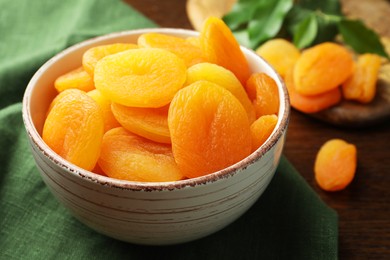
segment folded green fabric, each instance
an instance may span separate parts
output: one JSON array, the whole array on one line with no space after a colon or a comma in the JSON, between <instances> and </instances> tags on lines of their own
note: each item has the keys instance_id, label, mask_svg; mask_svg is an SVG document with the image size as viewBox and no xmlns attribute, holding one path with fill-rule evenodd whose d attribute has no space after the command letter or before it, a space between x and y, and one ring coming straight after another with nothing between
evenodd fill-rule
<instances>
[{"instance_id":1,"label":"folded green fabric","mask_svg":"<svg viewBox=\"0 0 390 260\"><path fill-rule=\"evenodd\" d=\"M134 245L115 240L97 233L77 221L54 198L41 180L30 151L21 116L21 102L24 90L29 80L41 64L61 50L79 41L109 32L139 28L152 27L156 25L120 1L94 0L74 0L62 1L40 0L0 0L0 148L0 163L1 167L0 182L0 259L7 259L163 259L337 259L338 231L337 214L322 202L283 156L275 176L266 192L247 213L234 223L221 231L202 239L181 245L158 247Z\"/></svg>"}]
</instances>

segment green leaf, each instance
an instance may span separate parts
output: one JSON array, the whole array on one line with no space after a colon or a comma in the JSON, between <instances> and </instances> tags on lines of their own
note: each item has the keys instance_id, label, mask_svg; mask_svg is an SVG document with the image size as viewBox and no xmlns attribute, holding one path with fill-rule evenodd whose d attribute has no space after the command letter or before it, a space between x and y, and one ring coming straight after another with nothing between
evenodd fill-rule
<instances>
[{"instance_id":1,"label":"green leaf","mask_svg":"<svg viewBox=\"0 0 390 260\"><path fill-rule=\"evenodd\" d=\"M386 52L377 34L372 30L366 27L362 21L356 20L351 20L343 19L338 23L338 27L341 34L345 43L354 49L358 53L374 53L387 58L390 59L389 55Z\"/></svg>"},{"instance_id":2,"label":"green leaf","mask_svg":"<svg viewBox=\"0 0 390 260\"><path fill-rule=\"evenodd\" d=\"M253 19L249 22L248 26L248 30L251 47L254 48L258 46L262 42L275 36L280 30L282 26L285 17L293 5L293 0L280 0L276 1L261 1L262 5L258 5L253 15Z\"/></svg>"},{"instance_id":3,"label":"green leaf","mask_svg":"<svg viewBox=\"0 0 390 260\"><path fill-rule=\"evenodd\" d=\"M252 18L253 14L255 10L255 7L259 5L259 1L253 0L238 0L233 6L231 11L222 18L231 30L236 30L241 26L244 24L248 23Z\"/></svg>"},{"instance_id":4,"label":"green leaf","mask_svg":"<svg viewBox=\"0 0 390 260\"><path fill-rule=\"evenodd\" d=\"M295 29L293 40L293 43L299 48L303 48L308 46L313 42L317 35L318 26L317 21L317 20L314 14L311 14L304 19L299 23L297 25Z\"/></svg>"},{"instance_id":5,"label":"green leaf","mask_svg":"<svg viewBox=\"0 0 390 260\"><path fill-rule=\"evenodd\" d=\"M305 9L308 9L314 11L320 11L327 14L338 15L342 15L340 0L296 0L295 3L296 5L301 7Z\"/></svg>"},{"instance_id":6,"label":"green leaf","mask_svg":"<svg viewBox=\"0 0 390 260\"><path fill-rule=\"evenodd\" d=\"M325 14L320 10L312 11L314 10L307 9L297 5L295 5L290 11L285 19L284 26L290 34L294 36L297 30L297 26L302 23L306 19L310 16L314 16L317 21L317 30L315 38L310 45L312 45L327 41L333 41L338 33L338 29L337 24L342 18L342 16L329 14Z\"/></svg>"},{"instance_id":7,"label":"green leaf","mask_svg":"<svg viewBox=\"0 0 390 260\"><path fill-rule=\"evenodd\" d=\"M293 6L286 16L285 18L284 25L283 25L292 36L296 30L296 26L303 20L313 13L313 11L308 9L303 8L297 5L293 5Z\"/></svg>"},{"instance_id":8,"label":"green leaf","mask_svg":"<svg viewBox=\"0 0 390 260\"><path fill-rule=\"evenodd\" d=\"M249 37L248 31L245 29L241 29L243 30L234 31L233 33L236 39L239 43L239 44L248 48L252 48L251 45L251 43Z\"/></svg>"},{"instance_id":9,"label":"green leaf","mask_svg":"<svg viewBox=\"0 0 390 260\"><path fill-rule=\"evenodd\" d=\"M343 18L340 16L328 15L323 13L319 11L317 11L316 13L315 11L318 26L317 35L315 39L312 43L312 45L313 45L328 41L334 41L335 38L338 33L338 28L337 26L338 22Z\"/></svg>"}]
</instances>

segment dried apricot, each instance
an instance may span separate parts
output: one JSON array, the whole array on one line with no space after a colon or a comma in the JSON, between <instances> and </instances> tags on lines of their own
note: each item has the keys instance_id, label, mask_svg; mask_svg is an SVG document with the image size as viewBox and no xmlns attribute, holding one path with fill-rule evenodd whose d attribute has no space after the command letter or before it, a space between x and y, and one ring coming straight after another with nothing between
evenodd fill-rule
<instances>
[{"instance_id":1,"label":"dried apricot","mask_svg":"<svg viewBox=\"0 0 390 260\"><path fill-rule=\"evenodd\" d=\"M189 67L200 62L204 61L202 50L200 47L195 46L189 42L185 39L174 36L164 34L156 33L146 33L141 35L138 39L138 43L139 47L159 48L168 50L172 52L184 60L188 68Z\"/></svg>"},{"instance_id":2,"label":"dried apricot","mask_svg":"<svg viewBox=\"0 0 390 260\"><path fill-rule=\"evenodd\" d=\"M348 78L353 74L354 62L351 53L344 47L334 43L326 42L314 46L302 52L294 67L294 80L296 91L303 95L317 95L338 87Z\"/></svg>"},{"instance_id":3,"label":"dried apricot","mask_svg":"<svg viewBox=\"0 0 390 260\"><path fill-rule=\"evenodd\" d=\"M259 117L256 121L251 124L250 128L252 140L252 151L256 150L266 141L273 131L277 123L278 119L279 118L275 115L266 115Z\"/></svg>"},{"instance_id":4,"label":"dried apricot","mask_svg":"<svg viewBox=\"0 0 390 260\"><path fill-rule=\"evenodd\" d=\"M104 176L107 176L101 168L97 162L95 166L91 171L93 172L93 173Z\"/></svg>"},{"instance_id":5,"label":"dried apricot","mask_svg":"<svg viewBox=\"0 0 390 260\"><path fill-rule=\"evenodd\" d=\"M124 106L113 102L112 106L112 110L116 118L120 123L123 127L129 131L139 135L143 137L157 142L166 143L171 143L167 120L168 112L169 105L159 108L144 108L130 107Z\"/></svg>"},{"instance_id":6,"label":"dried apricot","mask_svg":"<svg viewBox=\"0 0 390 260\"><path fill-rule=\"evenodd\" d=\"M308 96L297 93L294 83L293 76L293 69L290 69L287 73L285 79L285 83L289 93L290 101L291 106L297 110L306 113L316 113L333 106L337 104L341 101L342 97L341 93L340 88L335 88L320 94Z\"/></svg>"},{"instance_id":7,"label":"dried apricot","mask_svg":"<svg viewBox=\"0 0 390 260\"><path fill-rule=\"evenodd\" d=\"M186 66L183 60L176 55L166 50L154 48L139 48L125 51L107 56L99 61L95 68L95 87L101 91L101 93L113 102L132 107L161 107L167 105L172 99L175 94L184 84L186 77Z\"/></svg>"},{"instance_id":8,"label":"dried apricot","mask_svg":"<svg viewBox=\"0 0 390 260\"><path fill-rule=\"evenodd\" d=\"M244 88L240 82L232 72L218 65L210 63L199 63L187 69L187 79L185 85L189 85L199 80L206 80L214 83L230 91L241 103L247 112L248 118L251 123L255 120L255 111L253 106Z\"/></svg>"},{"instance_id":9,"label":"dried apricot","mask_svg":"<svg viewBox=\"0 0 390 260\"><path fill-rule=\"evenodd\" d=\"M45 121L43 129L42 138L51 149L63 158L76 165L87 170L93 170L99 156L103 133L104 124L101 110L97 103L83 91L76 89L68 89L58 94L53 103Z\"/></svg>"},{"instance_id":10,"label":"dried apricot","mask_svg":"<svg viewBox=\"0 0 390 260\"><path fill-rule=\"evenodd\" d=\"M113 128L121 126L120 125L118 121L117 121L112 112L111 107L111 101L104 97L99 90L95 89L93 90L88 92L87 95L91 97L97 102L100 107L101 108L104 122L104 130L105 132Z\"/></svg>"},{"instance_id":11,"label":"dried apricot","mask_svg":"<svg viewBox=\"0 0 390 260\"><path fill-rule=\"evenodd\" d=\"M233 72L242 84L245 84L250 75L250 69L247 61L237 41L228 26L219 18L213 17L209 17L205 22L200 34L200 40L203 51L207 61L221 66Z\"/></svg>"},{"instance_id":12,"label":"dried apricot","mask_svg":"<svg viewBox=\"0 0 390 260\"><path fill-rule=\"evenodd\" d=\"M353 75L345 82L344 82L342 86L343 98L350 100L355 100L362 103L368 103L372 101L375 96L376 90L376 85L381 64L381 59L378 55L372 54L364 54L359 56L355 68Z\"/></svg>"},{"instance_id":13,"label":"dried apricot","mask_svg":"<svg viewBox=\"0 0 390 260\"><path fill-rule=\"evenodd\" d=\"M101 168L107 176L118 179L134 181L161 182L159 181L174 181L182 179L183 175L181 174L173 157L171 146L166 144L158 143L152 141L131 133L122 127L118 127L110 130L104 134L101 152L98 163Z\"/></svg>"},{"instance_id":14,"label":"dried apricot","mask_svg":"<svg viewBox=\"0 0 390 260\"><path fill-rule=\"evenodd\" d=\"M199 37L198 37L192 36L194 37L188 37L184 40L187 40L185 41L197 47L201 48L201 45Z\"/></svg>"},{"instance_id":15,"label":"dried apricot","mask_svg":"<svg viewBox=\"0 0 390 260\"><path fill-rule=\"evenodd\" d=\"M279 94L278 87L275 81L271 77L264 73L255 73L251 75L246 84L247 93L252 93L250 97L254 95L255 92L255 96L253 100L253 104L255 109L256 115L257 118L263 115L278 114L279 108Z\"/></svg>"},{"instance_id":16,"label":"dried apricot","mask_svg":"<svg viewBox=\"0 0 390 260\"><path fill-rule=\"evenodd\" d=\"M99 60L109 55L121 52L127 50L137 48L139 47L135 44L127 43L116 43L112 44L102 45L94 47L93 47L89 49L83 54L82 61L83 68L93 77L94 73L94 70L96 65Z\"/></svg>"},{"instance_id":17,"label":"dried apricot","mask_svg":"<svg viewBox=\"0 0 390 260\"><path fill-rule=\"evenodd\" d=\"M60 92L64 91L66 89L72 89L72 88L81 90L86 91L86 92L94 89L94 83L92 77L81 67L78 68L70 71L62 75L55 80L54 85L57 91Z\"/></svg>"},{"instance_id":18,"label":"dried apricot","mask_svg":"<svg viewBox=\"0 0 390 260\"><path fill-rule=\"evenodd\" d=\"M263 58L272 65L279 74L284 78L288 70L292 68L298 59L300 55L300 51L295 45L288 41L280 38L275 38L277 39L272 39L266 42L259 47L256 51L257 54Z\"/></svg>"},{"instance_id":19,"label":"dried apricot","mask_svg":"<svg viewBox=\"0 0 390 260\"><path fill-rule=\"evenodd\" d=\"M340 139L333 139L324 143L319 150L316 157L314 169L316 182L323 190L330 191L336 191L344 189L353 180L357 165L357 153L355 145L346 142Z\"/></svg>"},{"instance_id":20,"label":"dried apricot","mask_svg":"<svg viewBox=\"0 0 390 260\"><path fill-rule=\"evenodd\" d=\"M206 81L196 81L196 82L178 91L171 103L168 114L168 124L171 136L173 154L181 172L187 177L197 177L223 169L239 161L249 155L251 151L251 142L250 127L246 111L236 97L227 90L213 83Z\"/></svg>"}]
</instances>

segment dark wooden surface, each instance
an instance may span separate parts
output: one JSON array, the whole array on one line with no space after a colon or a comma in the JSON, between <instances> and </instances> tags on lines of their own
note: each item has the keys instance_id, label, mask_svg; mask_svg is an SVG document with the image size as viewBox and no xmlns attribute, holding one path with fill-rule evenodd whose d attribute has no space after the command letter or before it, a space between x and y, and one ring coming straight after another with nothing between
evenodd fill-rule
<instances>
[{"instance_id":1,"label":"dark wooden surface","mask_svg":"<svg viewBox=\"0 0 390 260\"><path fill-rule=\"evenodd\" d=\"M337 128L309 117L296 111L292 111L284 154L327 205L336 210L339 215L339 253L340 259L390 259L390 121L380 125L364 129L349 129ZM358 150L358 166L355 179L345 190L335 193L328 193L319 189L314 180L313 169L315 156L319 148L323 143L332 138L341 138L356 145ZM125 1L162 27L176 27L193 29L186 15L185 0L168 0L164 1L152 0L127 0ZM386 3L390 9L390 2L380 1Z\"/></svg>"}]
</instances>

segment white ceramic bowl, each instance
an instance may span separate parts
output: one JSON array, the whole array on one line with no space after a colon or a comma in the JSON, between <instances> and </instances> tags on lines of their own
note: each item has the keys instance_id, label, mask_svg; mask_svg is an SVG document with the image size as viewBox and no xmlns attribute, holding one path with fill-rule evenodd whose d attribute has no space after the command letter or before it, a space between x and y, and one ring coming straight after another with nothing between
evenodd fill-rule
<instances>
[{"instance_id":1,"label":"white ceramic bowl","mask_svg":"<svg viewBox=\"0 0 390 260\"><path fill-rule=\"evenodd\" d=\"M158 245L181 243L200 238L224 228L246 212L256 201L266 188L273 177L283 149L289 116L289 102L286 88L277 73L262 59L250 50L242 48L253 72L265 72L275 80L279 88L280 107L277 126L267 141L255 152L241 161L225 169L202 177L172 182L153 183L125 181L98 175L82 169L63 159L50 149L41 138L41 134L46 113L51 101L56 94L52 83L58 76L81 65L81 58L84 51L93 46L119 42L136 43L138 36L146 32L156 32L185 37L199 35L194 31L178 29L144 29L111 34L86 41L71 47L60 53L48 61L36 72L26 89L23 102L23 119L31 145L33 155L43 180L54 195L74 216L90 228L114 238L132 243Z\"/></svg>"}]
</instances>

